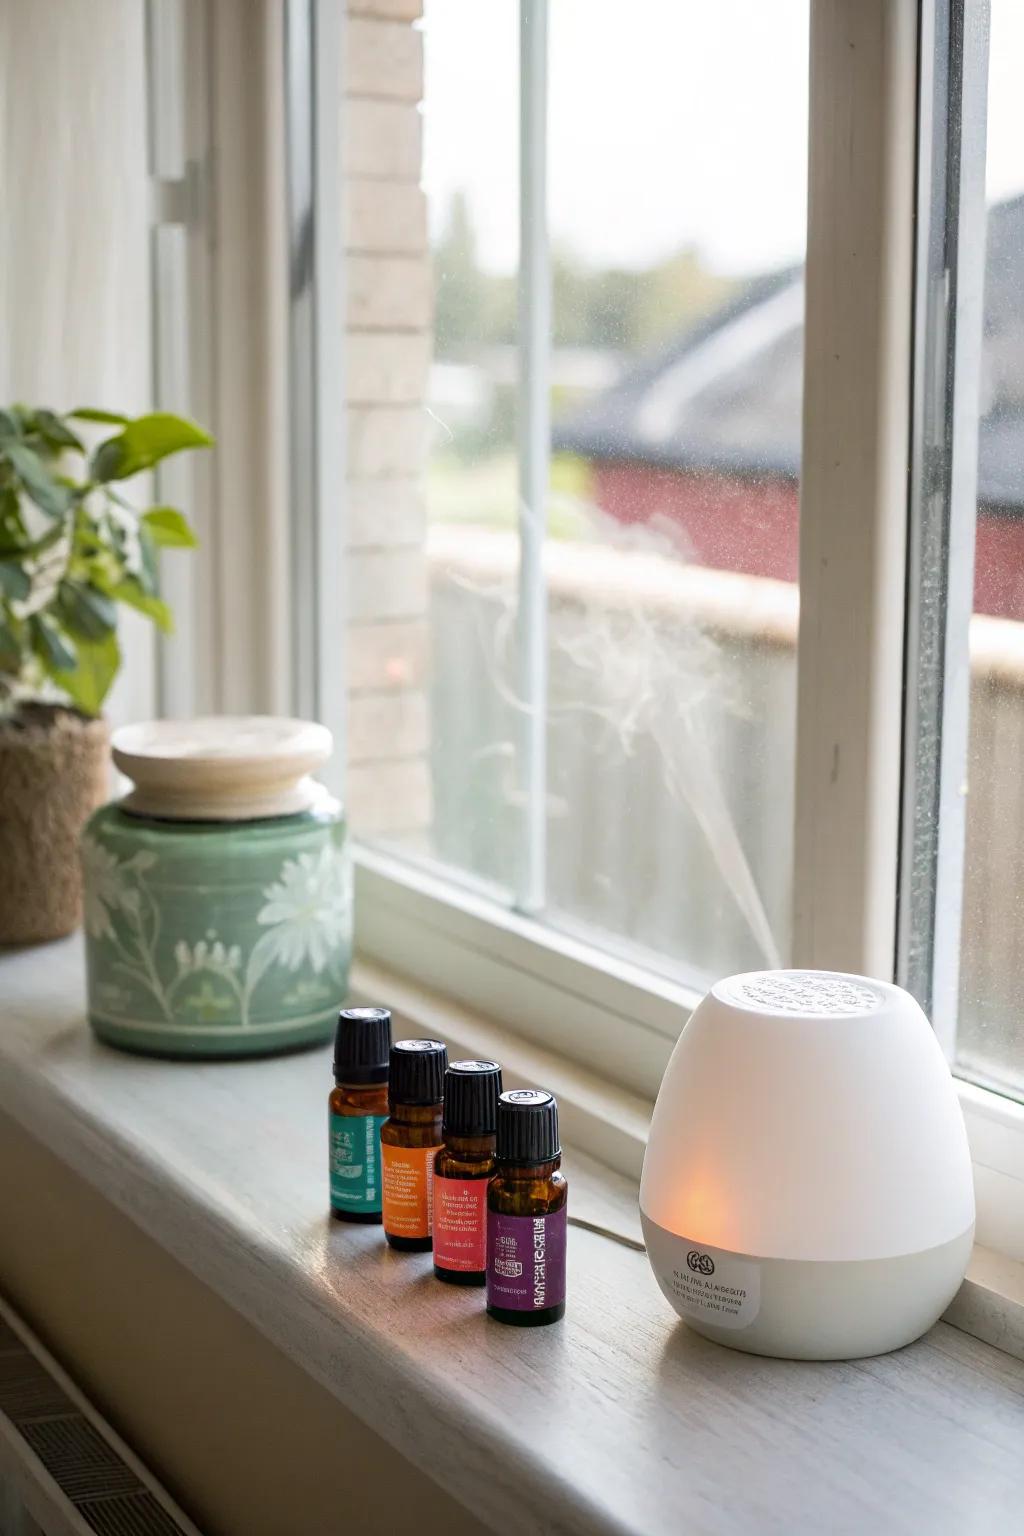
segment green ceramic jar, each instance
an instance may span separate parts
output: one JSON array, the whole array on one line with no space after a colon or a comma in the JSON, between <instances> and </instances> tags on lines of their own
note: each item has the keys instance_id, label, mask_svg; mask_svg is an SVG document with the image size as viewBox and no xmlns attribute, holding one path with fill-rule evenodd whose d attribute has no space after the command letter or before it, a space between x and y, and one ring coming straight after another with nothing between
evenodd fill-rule
<instances>
[{"instance_id":1,"label":"green ceramic jar","mask_svg":"<svg viewBox=\"0 0 1024 1536\"><path fill-rule=\"evenodd\" d=\"M190 1057L264 1054L319 1043L330 1038L346 989L351 950L351 873L344 820L337 802L300 772L329 751L330 734L298 722L209 720L178 725L167 722L114 734L114 759L135 779L136 789L124 801L104 807L91 818L82 839L89 1020L98 1037L113 1045L144 1053ZM270 764L260 764L263 739L276 729L278 745ZM306 732L304 752L295 745L299 730Z\"/></svg>"}]
</instances>

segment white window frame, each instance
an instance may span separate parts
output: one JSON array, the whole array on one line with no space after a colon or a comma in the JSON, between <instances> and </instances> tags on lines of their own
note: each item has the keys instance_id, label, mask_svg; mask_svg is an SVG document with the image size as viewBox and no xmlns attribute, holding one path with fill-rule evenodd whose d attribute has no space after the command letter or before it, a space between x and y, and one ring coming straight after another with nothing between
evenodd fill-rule
<instances>
[{"instance_id":1,"label":"white window frame","mask_svg":"<svg viewBox=\"0 0 1024 1536\"><path fill-rule=\"evenodd\" d=\"M189 411L215 435L218 452L162 466L157 481L163 493L188 507L201 543L196 555L171 552L162 559L161 581L177 620L177 633L159 646L155 684L158 711L167 717L216 712L287 712L295 708L291 672L291 549L289 434L281 428L288 410L288 220L286 208L284 34L281 6L266 0L147 0L153 391L156 407Z\"/></svg>"},{"instance_id":2,"label":"white window frame","mask_svg":"<svg viewBox=\"0 0 1024 1536\"><path fill-rule=\"evenodd\" d=\"M893 976L901 770L906 491L909 422L916 123L916 0L817 0L812 9L810 167L804 446L801 486L801 653L798 711L794 962ZM579 1052L651 1097L694 994L530 920L529 911L514 913L373 850L359 852L357 924L363 952L570 1052ZM530 82L544 77L538 57L546 0L523 0L524 64L521 112L523 163L536 162L538 105ZM530 422L519 448L524 500L535 484L536 391L546 394L545 341L529 329L521 415ZM524 176L520 232L528 259L520 284L529 302L544 270L537 198ZM543 985L526 1010L520 990L528 977ZM495 981L498 965L524 980L505 988ZM534 553L528 542L522 581L534 581ZM854 122L858 130L858 158L848 155Z\"/></svg>"},{"instance_id":3,"label":"white window frame","mask_svg":"<svg viewBox=\"0 0 1024 1536\"><path fill-rule=\"evenodd\" d=\"M810 48L810 158L801 517L801 602L797 740L793 963L894 977L898 950L907 540L907 467L911 448L919 0L813 0ZM544 210L544 106L547 0L522 0L522 78L521 329L525 344L520 386L521 600L534 616L519 659L524 696L536 706L523 725L524 854L515 911L377 849L357 849L357 946L362 956L651 1101L675 1039L697 994L537 921L543 902L543 844L538 839L538 792L543 790L544 647L539 522L527 509L543 502L547 434L547 246ZM323 494L333 470L324 459L332 411L340 414L340 347L316 353L310 315L341 315L339 275L330 271L331 225L315 216L340 173L335 126L341 119L341 28L331 22L332 0L287 0L285 32L293 49L330 37L331 63L306 60L311 109L287 119L291 133L307 132L312 262L296 284L296 237L303 210L290 206L292 308L281 313L285 342L273 361L283 379L289 339L292 376L305 367L317 410L303 450L294 419L290 446L276 453L292 470L290 490L301 517L290 568L291 655L305 659L290 676L289 704L324 714L340 710L344 619L333 585L340 560L338 516ZM979 1241L1024 1259L1024 1107L964 1082L960 1087L978 1175ZM271 519L279 552L290 525L285 494ZM237 10L236 4L195 0L209 13ZM231 688L221 688L222 707L237 707Z\"/></svg>"}]
</instances>

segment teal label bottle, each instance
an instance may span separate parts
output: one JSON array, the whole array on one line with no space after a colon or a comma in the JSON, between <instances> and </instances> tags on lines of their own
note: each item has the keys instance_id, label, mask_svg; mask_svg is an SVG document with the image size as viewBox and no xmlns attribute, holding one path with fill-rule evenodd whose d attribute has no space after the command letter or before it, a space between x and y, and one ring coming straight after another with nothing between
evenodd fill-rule
<instances>
[{"instance_id":1,"label":"teal label bottle","mask_svg":"<svg viewBox=\"0 0 1024 1536\"><path fill-rule=\"evenodd\" d=\"M332 1113L329 1117L330 1190L331 1205L335 1210L381 1214L380 1142L380 1129L387 1117L383 1115L343 1115Z\"/></svg>"},{"instance_id":2,"label":"teal label bottle","mask_svg":"<svg viewBox=\"0 0 1024 1536\"><path fill-rule=\"evenodd\" d=\"M388 1078L391 1031L390 1012L384 1008L354 1008L340 1011L335 1039L334 1070L335 1085L328 1102L330 1210L334 1217L352 1222L380 1223L382 1219L382 1179L381 1128L388 1116Z\"/></svg>"}]
</instances>

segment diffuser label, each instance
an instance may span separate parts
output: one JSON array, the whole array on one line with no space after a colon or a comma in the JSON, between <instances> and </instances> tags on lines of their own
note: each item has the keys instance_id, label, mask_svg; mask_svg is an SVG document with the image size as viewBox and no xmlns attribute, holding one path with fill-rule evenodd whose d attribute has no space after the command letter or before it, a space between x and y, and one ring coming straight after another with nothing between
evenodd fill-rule
<instances>
[{"instance_id":1,"label":"diffuser label","mask_svg":"<svg viewBox=\"0 0 1024 1536\"><path fill-rule=\"evenodd\" d=\"M385 1117L369 1115L363 1116L347 1116L331 1114L329 1118L329 1167L331 1204L335 1209L378 1214L381 1210L380 1130Z\"/></svg>"},{"instance_id":2,"label":"diffuser label","mask_svg":"<svg viewBox=\"0 0 1024 1536\"><path fill-rule=\"evenodd\" d=\"M441 1177L434 1173L434 1264L444 1269L482 1274L486 1266L487 1179L465 1180Z\"/></svg>"},{"instance_id":3,"label":"diffuser label","mask_svg":"<svg viewBox=\"0 0 1024 1536\"><path fill-rule=\"evenodd\" d=\"M515 1216L488 1211L487 1244L486 1299L489 1306L520 1311L542 1310L559 1304L566 1299L566 1256L567 1210L564 1205L558 1212L533 1217Z\"/></svg>"},{"instance_id":4,"label":"diffuser label","mask_svg":"<svg viewBox=\"0 0 1024 1536\"><path fill-rule=\"evenodd\" d=\"M685 1246L683 1263L663 1272L662 1279L676 1299L679 1309L708 1324L723 1328L738 1329L748 1326L756 1320L760 1306L760 1265L718 1249L692 1243Z\"/></svg>"},{"instance_id":5,"label":"diffuser label","mask_svg":"<svg viewBox=\"0 0 1024 1536\"><path fill-rule=\"evenodd\" d=\"M416 1148L400 1147L383 1143L382 1149L383 1226L393 1236L421 1239L432 1235L432 1171L438 1147Z\"/></svg>"}]
</instances>

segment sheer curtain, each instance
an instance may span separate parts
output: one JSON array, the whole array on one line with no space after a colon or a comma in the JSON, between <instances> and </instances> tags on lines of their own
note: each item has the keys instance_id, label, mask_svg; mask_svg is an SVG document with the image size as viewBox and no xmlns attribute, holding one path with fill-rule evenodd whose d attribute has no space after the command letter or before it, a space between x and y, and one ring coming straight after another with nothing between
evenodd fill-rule
<instances>
[{"instance_id":1,"label":"sheer curtain","mask_svg":"<svg viewBox=\"0 0 1024 1536\"><path fill-rule=\"evenodd\" d=\"M23 401L67 409L86 404L131 412L146 410L150 397L150 328L147 200L145 0L0 0L0 349L0 402ZM147 715L152 709L152 639L148 627L129 614L121 636L126 663L108 711L114 720Z\"/></svg>"}]
</instances>

